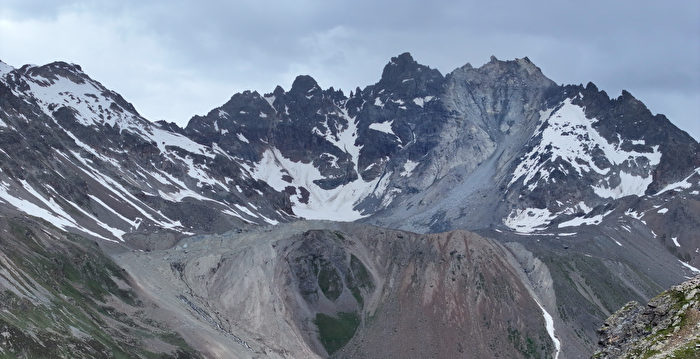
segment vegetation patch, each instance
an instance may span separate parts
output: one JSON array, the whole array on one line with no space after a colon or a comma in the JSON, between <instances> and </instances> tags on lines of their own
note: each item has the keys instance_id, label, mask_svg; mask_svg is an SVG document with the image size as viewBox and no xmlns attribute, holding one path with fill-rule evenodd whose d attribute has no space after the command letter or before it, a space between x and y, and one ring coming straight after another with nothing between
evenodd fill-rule
<instances>
[{"instance_id":1,"label":"vegetation patch","mask_svg":"<svg viewBox=\"0 0 700 359\"><path fill-rule=\"evenodd\" d=\"M671 358L682 359L694 359L700 357L700 351L696 345L700 344L700 343L690 343L685 347L677 350L672 353Z\"/></svg>"},{"instance_id":2,"label":"vegetation patch","mask_svg":"<svg viewBox=\"0 0 700 359\"><path fill-rule=\"evenodd\" d=\"M314 323L318 329L320 341L328 353L332 354L344 346L353 337L360 322L360 318L356 312L347 313L345 312L339 312L336 317L331 316L321 313L317 313Z\"/></svg>"},{"instance_id":3,"label":"vegetation patch","mask_svg":"<svg viewBox=\"0 0 700 359\"><path fill-rule=\"evenodd\" d=\"M0 251L8 258L10 266L16 268L18 282L23 282L45 294L47 301L35 303L10 291L0 291L0 359L9 358L191 358L198 357L179 335L165 331L156 322L150 323L139 315L121 311L107 304L112 301L120 301L135 310L142 305L135 294L128 286L128 279L123 270L101 252L95 243L78 236L59 231L47 224L18 219L0 220L0 228L5 225L10 230L4 234L0 230ZM157 340L165 333L168 337L159 340L176 346L176 352L169 353L152 352L142 344L144 339Z\"/></svg>"},{"instance_id":4,"label":"vegetation patch","mask_svg":"<svg viewBox=\"0 0 700 359\"><path fill-rule=\"evenodd\" d=\"M362 290L369 292L375 288L370 275L363 263L355 256L351 254L350 269L346 276L346 280L348 284L348 287L361 308L364 304Z\"/></svg>"},{"instance_id":5,"label":"vegetation patch","mask_svg":"<svg viewBox=\"0 0 700 359\"><path fill-rule=\"evenodd\" d=\"M508 339L515 349L519 352L526 358L535 358L546 357L551 350L547 340L540 338L542 344L538 346L538 341L528 335L523 336L518 329L508 326Z\"/></svg>"}]
</instances>

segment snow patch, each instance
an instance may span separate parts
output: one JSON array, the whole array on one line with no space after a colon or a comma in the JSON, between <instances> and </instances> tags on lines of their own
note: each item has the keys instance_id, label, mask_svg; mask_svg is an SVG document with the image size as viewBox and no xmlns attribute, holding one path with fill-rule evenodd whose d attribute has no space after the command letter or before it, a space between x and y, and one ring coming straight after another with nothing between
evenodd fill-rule
<instances>
[{"instance_id":1,"label":"snow patch","mask_svg":"<svg viewBox=\"0 0 700 359\"><path fill-rule=\"evenodd\" d=\"M618 246L622 247L623 245L618 241L611 237L608 237L615 242Z\"/></svg>"},{"instance_id":2,"label":"snow patch","mask_svg":"<svg viewBox=\"0 0 700 359\"><path fill-rule=\"evenodd\" d=\"M613 188L609 188L604 185L592 187L597 196L604 198L611 198L615 199L631 195L642 196L647 188L653 181L652 176L642 177L629 174L621 171L619 175L621 181L619 185Z\"/></svg>"},{"instance_id":3,"label":"snow patch","mask_svg":"<svg viewBox=\"0 0 700 359\"><path fill-rule=\"evenodd\" d=\"M429 102L435 97L433 96L426 96L424 97L417 97L413 99L413 101L416 105L420 107L424 107L424 104Z\"/></svg>"},{"instance_id":4,"label":"snow patch","mask_svg":"<svg viewBox=\"0 0 700 359\"><path fill-rule=\"evenodd\" d=\"M267 102L274 111L274 106L273 104L276 98L276 96L272 95L270 96L265 96L263 97Z\"/></svg>"},{"instance_id":5,"label":"snow patch","mask_svg":"<svg viewBox=\"0 0 700 359\"><path fill-rule=\"evenodd\" d=\"M249 171L254 179L265 181L269 185L277 191L282 191L289 186L295 187L297 194L291 197L294 212L297 216L309 219L321 219L341 221L353 221L367 216L354 208L357 203L368 196L373 195L380 198L387 189L381 187L379 178L367 183L360 178L354 181L330 190L325 190L318 186L314 181L324 178L312 163L295 162L284 157L276 147L265 151L260 162L254 165ZM306 189L309 193L307 204L302 202L301 188ZM283 175L291 177L291 183L282 179Z\"/></svg>"},{"instance_id":6,"label":"snow patch","mask_svg":"<svg viewBox=\"0 0 700 359\"><path fill-rule=\"evenodd\" d=\"M639 220L640 220L643 218L644 214L644 212L640 213L637 212L632 210L633 209L629 209L625 211L625 215L636 219Z\"/></svg>"},{"instance_id":7,"label":"snow patch","mask_svg":"<svg viewBox=\"0 0 700 359\"><path fill-rule=\"evenodd\" d=\"M680 263L684 266L689 269L693 272L697 274L700 274L700 269L698 269L695 267L687 263L682 261L683 260L679 260Z\"/></svg>"},{"instance_id":8,"label":"snow patch","mask_svg":"<svg viewBox=\"0 0 700 359\"><path fill-rule=\"evenodd\" d=\"M420 163L409 160L403 165L403 170L400 174L400 176L407 177L409 177L418 165Z\"/></svg>"},{"instance_id":9,"label":"snow patch","mask_svg":"<svg viewBox=\"0 0 700 359\"><path fill-rule=\"evenodd\" d=\"M393 131L392 129L392 125L394 121L395 120L391 120L391 121L379 123L373 123L369 125L369 128L377 131L382 132L396 136Z\"/></svg>"},{"instance_id":10,"label":"snow patch","mask_svg":"<svg viewBox=\"0 0 700 359\"><path fill-rule=\"evenodd\" d=\"M518 232L527 233L532 233L532 232L544 229L556 215L551 213L548 209L527 208L525 209L512 211L509 216L505 219L504 224L508 227Z\"/></svg>"},{"instance_id":11,"label":"snow patch","mask_svg":"<svg viewBox=\"0 0 700 359\"><path fill-rule=\"evenodd\" d=\"M206 147L193 141L185 136L158 128L153 127L148 137L155 142L162 154L168 153L166 147L178 147L192 153L206 156L212 158L216 156Z\"/></svg>"},{"instance_id":12,"label":"snow patch","mask_svg":"<svg viewBox=\"0 0 700 359\"><path fill-rule=\"evenodd\" d=\"M53 111L63 106L73 108L77 122L85 126L89 126L105 124L111 126L117 125L122 129L130 129L137 133L141 134L146 121L118 105L110 98L104 94L110 93L98 83L94 81L76 74L70 79L63 77L44 78L39 75L32 76L27 73L23 78L30 89L26 92L35 98L42 109L48 116L53 117ZM114 110L112 106L118 107L119 111ZM73 79L79 81L74 83Z\"/></svg>"}]
</instances>

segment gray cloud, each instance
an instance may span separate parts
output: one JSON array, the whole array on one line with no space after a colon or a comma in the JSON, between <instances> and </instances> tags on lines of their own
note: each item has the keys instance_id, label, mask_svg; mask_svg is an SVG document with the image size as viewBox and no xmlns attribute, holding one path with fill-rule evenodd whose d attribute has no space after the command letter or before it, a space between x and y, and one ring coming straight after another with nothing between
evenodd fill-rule
<instances>
[{"instance_id":1,"label":"gray cloud","mask_svg":"<svg viewBox=\"0 0 700 359\"><path fill-rule=\"evenodd\" d=\"M13 65L47 62L60 59L80 63L90 75L125 95L147 118L173 120L183 125L194 113L203 113L223 102L235 92L250 89L268 92L278 84L288 88L296 74L309 73L323 86L350 89L375 82L390 57L409 50L417 60L446 73L468 62L479 66L493 54L502 59L527 56L557 83L595 83L614 97L625 88L645 102L653 112L665 113L678 126L700 139L700 3L692 1L550 1L535 2L497 1L368 1L339 2L307 0L269 2L251 1L210 1L205 5L195 1L79 1L49 2L33 0L5 0L0 7L0 58Z\"/></svg>"}]
</instances>

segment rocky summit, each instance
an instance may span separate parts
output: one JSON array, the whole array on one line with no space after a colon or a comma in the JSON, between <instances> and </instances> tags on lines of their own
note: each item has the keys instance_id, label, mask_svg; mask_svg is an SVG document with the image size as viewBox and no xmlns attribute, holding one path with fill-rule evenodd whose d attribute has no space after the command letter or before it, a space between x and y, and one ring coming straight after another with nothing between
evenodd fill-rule
<instances>
[{"instance_id":1,"label":"rocky summit","mask_svg":"<svg viewBox=\"0 0 700 359\"><path fill-rule=\"evenodd\" d=\"M663 290L700 273L700 143L660 114L655 114L626 90L615 98L593 85L558 85L527 58L503 61L493 57L480 68L467 64L446 74L417 62L408 52L389 59L374 84L348 91L322 87L309 75L298 76L287 90L279 85L268 93L243 91L205 114L193 116L186 126L143 118L132 104L85 73L79 65L62 62L15 68L0 61L0 229L0 294L6 299L0 312L0 356L27 357L44 351L54 357L281 357L436 357L580 358L597 351L599 327L618 307L653 323L666 323L668 313L627 305L631 301L644 303ZM628 349L629 326L608 321L603 336L614 348L600 354L613 357ZM638 350L667 350L670 336Z\"/></svg>"}]
</instances>

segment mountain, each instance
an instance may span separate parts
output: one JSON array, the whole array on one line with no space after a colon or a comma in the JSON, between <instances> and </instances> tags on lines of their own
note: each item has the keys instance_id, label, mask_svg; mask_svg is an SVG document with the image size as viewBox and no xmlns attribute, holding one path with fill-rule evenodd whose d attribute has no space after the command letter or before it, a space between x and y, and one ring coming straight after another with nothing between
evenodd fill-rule
<instances>
[{"instance_id":1,"label":"mountain","mask_svg":"<svg viewBox=\"0 0 700 359\"><path fill-rule=\"evenodd\" d=\"M485 356L576 358L595 350L596 330L605 318L632 299L640 302L700 271L700 201L700 144L662 115L654 115L627 91L613 99L594 85L557 85L527 58L505 61L494 58L478 69L468 64L445 75L417 62L407 52L388 61L377 83L345 93L331 88L323 90L311 76L297 76L288 92L279 86L270 93L243 91L205 115L193 117L184 129L173 123L148 121L124 98L87 76L78 65L59 62L16 69L0 62L0 215L32 222L27 216L39 217L63 231L93 240L142 287L144 298L166 308L183 322L168 322L194 349L203 350L217 337L217 349L208 356L250 356L252 352L288 356L372 357L406 349L407 343L416 343L408 356L469 356L449 351L430 353L427 348L438 345L473 347ZM447 332L475 336L480 332L511 340L506 351L501 342L485 347L455 339ZM435 326L441 310L454 307L457 313L482 316L480 323L447 320L444 328ZM443 252L458 237L467 248L477 248L483 261L452 262L454 255L470 256L463 250ZM244 317L226 303L240 293L250 293L264 308L239 297L240 304L259 317ZM210 266L221 250L236 252L226 260L229 273ZM357 282L357 259L373 281L362 286ZM417 301L431 287L444 302ZM287 319L285 327L274 326L268 310ZM340 339L322 339L328 322ZM333 245L333 230L353 240ZM355 226L302 220L355 221ZM251 273L251 277L225 284L238 273ZM169 284L159 289L143 289L147 282ZM273 263L268 272L258 273L260 263ZM406 248L385 248L396 241L403 242ZM184 246L202 242L196 253ZM386 243L366 236L382 237L391 231ZM491 296L473 288L491 287ZM361 257L359 250L384 257ZM409 287L385 285L404 280ZM365 295L382 295L365 304ZM296 257L300 264L283 264Z\"/></svg>"},{"instance_id":2,"label":"mountain","mask_svg":"<svg viewBox=\"0 0 700 359\"><path fill-rule=\"evenodd\" d=\"M279 194L271 193L269 188L241 175L242 169L236 159L214 144L207 146L198 143L181 134L176 127L147 121L125 99L85 75L79 66L57 62L43 66L26 66L4 73L0 85L0 104L3 114L0 130L2 165L2 198L8 206L46 219L63 229L72 228L81 233L106 240L123 241L124 237L164 230L172 234L193 231L221 231L247 222L276 223L274 219L262 217L263 210L255 206L253 197L266 204L279 201L275 209L270 209L270 216L280 219L292 217L290 208Z\"/></svg>"},{"instance_id":3,"label":"mountain","mask_svg":"<svg viewBox=\"0 0 700 359\"><path fill-rule=\"evenodd\" d=\"M173 248L148 254L128 251L118 254L117 259L151 297L164 298L162 306L180 308L178 323L187 322L191 315L203 317L218 329L191 330L192 343L207 341L205 356L250 357L262 356L298 358L334 357L349 358L420 357L450 357L470 355L477 357L550 357L559 350L549 316L538 301L532 288L520 279L525 275L508 248L496 242L465 231L423 235L352 223L301 221L275 226L263 231L255 229L221 235L188 238Z\"/></svg>"}]
</instances>

